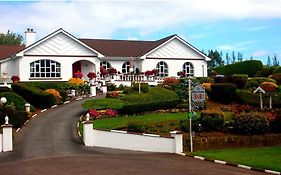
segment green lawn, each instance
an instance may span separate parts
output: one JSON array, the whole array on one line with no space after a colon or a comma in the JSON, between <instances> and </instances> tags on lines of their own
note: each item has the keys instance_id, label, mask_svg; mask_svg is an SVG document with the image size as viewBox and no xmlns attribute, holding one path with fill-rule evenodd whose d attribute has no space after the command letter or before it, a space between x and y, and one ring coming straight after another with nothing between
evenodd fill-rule
<instances>
[{"instance_id":1,"label":"green lawn","mask_svg":"<svg viewBox=\"0 0 281 175\"><path fill-rule=\"evenodd\" d=\"M217 150L213 150L194 152L193 155L201 156L204 157L212 159L223 160L231 163L247 165L253 167L266 169L273 170L281 172L281 147L264 147L260 148L251 148L231 149Z\"/></svg>"},{"instance_id":2,"label":"green lawn","mask_svg":"<svg viewBox=\"0 0 281 175\"><path fill-rule=\"evenodd\" d=\"M182 120L187 119L187 114L185 113L168 113L164 114L152 114L142 115L127 117L121 117L105 119L98 120L94 121L94 128L99 129L110 129L108 130L114 129L118 129L126 127L129 122L137 122L154 123L166 121L171 120Z\"/></svg>"}]
</instances>

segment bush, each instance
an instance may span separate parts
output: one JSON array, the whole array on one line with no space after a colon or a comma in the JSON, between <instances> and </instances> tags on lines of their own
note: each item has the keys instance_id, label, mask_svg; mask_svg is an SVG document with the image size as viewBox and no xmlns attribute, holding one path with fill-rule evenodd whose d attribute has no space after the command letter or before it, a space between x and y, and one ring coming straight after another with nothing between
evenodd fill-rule
<instances>
[{"instance_id":1,"label":"bush","mask_svg":"<svg viewBox=\"0 0 281 175\"><path fill-rule=\"evenodd\" d=\"M258 71L262 69L263 67L263 65L261 61L255 60L248 60L246 61L238 62L231 64L215 68L213 69L218 73L224 75L242 74L246 74L250 77L253 77L256 73Z\"/></svg>"},{"instance_id":2,"label":"bush","mask_svg":"<svg viewBox=\"0 0 281 175\"><path fill-rule=\"evenodd\" d=\"M236 85L238 87L236 88L242 89L244 88L248 81L248 77L237 75L231 75L233 76L228 76L227 79L228 83L232 83Z\"/></svg>"},{"instance_id":3,"label":"bush","mask_svg":"<svg viewBox=\"0 0 281 175\"><path fill-rule=\"evenodd\" d=\"M268 117L270 124L270 131L274 133L281 133L281 109L279 109L275 110L271 115L271 119L268 115Z\"/></svg>"},{"instance_id":4,"label":"bush","mask_svg":"<svg viewBox=\"0 0 281 175\"><path fill-rule=\"evenodd\" d=\"M223 76L217 76L214 78L214 82L217 83L228 83L228 81L227 77Z\"/></svg>"},{"instance_id":5,"label":"bush","mask_svg":"<svg viewBox=\"0 0 281 175\"><path fill-rule=\"evenodd\" d=\"M114 98L105 98L103 99L97 99L89 100L83 103L83 108L88 110L89 109L94 109L98 110L105 109L112 109L117 110L122 108L123 107L123 103L122 100Z\"/></svg>"},{"instance_id":6,"label":"bush","mask_svg":"<svg viewBox=\"0 0 281 175\"><path fill-rule=\"evenodd\" d=\"M270 126L269 128L269 123L264 114L262 113L255 112L251 112L247 113L243 112L234 117L233 128L234 132L238 134L246 135L250 135L265 134L269 132Z\"/></svg>"},{"instance_id":7,"label":"bush","mask_svg":"<svg viewBox=\"0 0 281 175\"><path fill-rule=\"evenodd\" d=\"M200 84L207 83L214 83L214 79L211 77L199 77L195 79L198 79Z\"/></svg>"},{"instance_id":8,"label":"bush","mask_svg":"<svg viewBox=\"0 0 281 175\"><path fill-rule=\"evenodd\" d=\"M278 85L281 85L281 73L276 74L272 75L272 79L274 79Z\"/></svg>"},{"instance_id":9,"label":"bush","mask_svg":"<svg viewBox=\"0 0 281 175\"><path fill-rule=\"evenodd\" d=\"M264 66L262 69L256 72L255 77L267 77L272 74L272 69L268 68L270 67Z\"/></svg>"},{"instance_id":10,"label":"bush","mask_svg":"<svg viewBox=\"0 0 281 175\"><path fill-rule=\"evenodd\" d=\"M57 90L53 89L48 89L44 91L51 94L55 97L56 101L57 105L58 104L62 103L62 97L61 97L59 92Z\"/></svg>"},{"instance_id":11,"label":"bush","mask_svg":"<svg viewBox=\"0 0 281 175\"><path fill-rule=\"evenodd\" d=\"M196 132L200 132L202 130L201 123L201 118L192 118L192 131ZM183 131L184 132L189 132L189 120L181 120L179 126L179 130Z\"/></svg>"},{"instance_id":12,"label":"bush","mask_svg":"<svg viewBox=\"0 0 281 175\"><path fill-rule=\"evenodd\" d=\"M273 72L273 74L281 74L281 66L277 67L276 67Z\"/></svg>"},{"instance_id":13,"label":"bush","mask_svg":"<svg viewBox=\"0 0 281 175\"><path fill-rule=\"evenodd\" d=\"M28 114L24 111L18 111L12 110L11 112L10 110L8 114L7 114L9 117L9 123L13 125L13 128L20 128L25 122L28 118ZM1 110L0 112L0 122L3 123L5 122L5 116Z\"/></svg>"},{"instance_id":14,"label":"bush","mask_svg":"<svg viewBox=\"0 0 281 175\"><path fill-rule=\"evenodd\" d=\"M115 84L111 83L107 83L107 87L108 91L113 91L117 90L117 88Z\"/></svg>"},{"instance_id":15,"label":"bush","mask_svg":"<svg viewBox=\"0 0 281 175\"><path fill-rule=\"evenodd\" d=\"M15 109L21 111L25 111L25 104L27 103L26 100L25 100L20 96L17 94L13 92L3 92L5 93L1 93L1 97L2 96L7 98L7 104L14 103ZM34 107L32 105L31 107L31 111L34 111Z\"/></svg>"},{"instance_id":16,"label":"bush","mask_svg":"<svg viewBox=\"0 0 281 175\"><path fill-rule=\"evenodd\" d=\"M232 102L236 99L236 85L231 83L214 83L216 84L212 84L211 87L212 90L211 95L210 97L218 101L223 103L228 104Z\"/></svg>"},{"instance_id":17,"label":"bush","mask_svg":"<svg viewBox=\"0 0 281 175\"><path fill-rule=\"evenodd\" d=\"M144 92L145 93L149 91L149 87L148 83L140 83L140 88L141 92ZM133 91L137 91L138 93L139 89L139 83L136 83L134 81L132 85Z\"/></svg>"},{"instance_id":18,"label":"bush","mask_svg":"<svg viewBox=\"0 0 281 175\"><path fill-rule=\"evenodd\" d=\"M223 129L224 125L224 117L223 112L211 110L201 111L201 118L202 130L207 131L221 131Z\"/></svg>"},{"instance_id":19,"label":"bush","mask_svg":"<svg viewBox=\"0 0 281 175\"><path fill-rule=\"evenodd\" d=\"M12 89L8 87L0 87L0 93L5 92L12 92Z\"/></svg>"},{"instance_id":20,"label":"bush","mask_svg":"<svg viewBox=\"0 0 281 175\"><path fill-rule=\"evenodd\" d=\"M263 82L271 82L276 83L276 82L275 80L271 78L261 77L256 77L248 79L248 81L245 87L246 89L250 89L252 90L258 87Z\"/></svg>"},{"instance_id":21,"label":"bush","mask_svg":"<svg viewBox=\"0 0 281 175\"><path fill-rule=\"evenodd\" d=\"M43 109L44 108L48 108L57 103L56 102L56 101L52 94L50 94L36 87L28 86L24 84L20 83L14 83L16 84L12 84L12 88L14 92L15 92L21 96L31 104L36 107Z\"/></svg>"}]
</instances>

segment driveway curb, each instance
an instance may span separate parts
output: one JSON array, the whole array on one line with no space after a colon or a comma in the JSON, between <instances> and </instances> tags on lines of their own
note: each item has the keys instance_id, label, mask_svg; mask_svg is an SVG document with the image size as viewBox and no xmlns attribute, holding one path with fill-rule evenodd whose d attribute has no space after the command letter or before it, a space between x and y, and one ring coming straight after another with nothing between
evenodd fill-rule
<instances>
[{"instance_id":1,"label":"driveway curb","mask_svg":"<svg viewBox=\"0 0 281 175\"><path fill-rule=\"evenodd\" d=\"M194 156L185 154L181 154L179 155L188 156L196 159L212 162L219 164L231 166L241 168L255 171L262 172L270 174L281 175L281 172L270 170L258 168L248 166L239 164L235 164L219 160L205 158L200 156Z\"/></svg>"}]
</instances>

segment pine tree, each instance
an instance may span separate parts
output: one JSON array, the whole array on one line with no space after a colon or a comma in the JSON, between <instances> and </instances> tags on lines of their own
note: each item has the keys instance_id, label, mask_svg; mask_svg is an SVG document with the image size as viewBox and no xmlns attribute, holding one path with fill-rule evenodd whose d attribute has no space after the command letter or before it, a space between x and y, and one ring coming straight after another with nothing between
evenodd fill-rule
<instances>
[{"instance_id":1,"label":"pine tree","mask_svg":"<svg viewBox=\"0 0 281 175\"><path fill-rule=\"evenodd\" d=\"M272 65L275 66L279 66L279 62L277 58L277 55L275 53L274 56L272 59Z\"/></svg>"},{"instance_id":2,"label":"pine tree","mask_svg":"<svg viewBox=\"0 0 281 175\"><path fill-rule=\"evenodd\" d=\"M9 30L8 30L7 34L0 33L0 45L21 45L23 38L21 35L17 35Z\"/></svg>"},{"instance_id":3,"label":"pine tree","mask_svg":"<svg viewBox=\"0 0 281 175\"><path fill-rule=\"evenodd\" d=\"M271 64L271 60L269 55L268 55L267 60L267 64L270 68Z\"/></svg>"},{"instance_id":4,"label":"pine tree","mask_svg":"<svg viewBox=\"0 0 281 175\"><path fill-rule=\"evenodd\" d=\"M225 56L226 62L227 66L230 62L229 54L227 52L226 54L226 58Z\"/></svg>"},{"instance_id":5,"label":"pine tree","mask_svg":"<svg viewBox=\"0 0 281 175\"><path fill-rule=\"evenodd\" d=\"M232 63L236 62L236 58L234 50L232 53Z\"/></svg>"}]
</instances>

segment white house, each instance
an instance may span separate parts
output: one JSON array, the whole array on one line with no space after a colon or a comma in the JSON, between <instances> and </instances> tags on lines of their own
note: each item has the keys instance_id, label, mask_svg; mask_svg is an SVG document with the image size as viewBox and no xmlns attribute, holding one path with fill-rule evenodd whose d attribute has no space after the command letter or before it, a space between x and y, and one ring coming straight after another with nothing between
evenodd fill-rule
<instances>
[{"instance_id":1,"label":"white house","mask_svg":"<svg viewBox=\"0 0 281 175\"><path fill-rule=\"evenodd\" d=\"M9 77L15 75L19 76L21 81L66 81L70 79L74 73L79 71L83 73L85 80L88 72L99 72L101 66L108 68L113 67L118 71L122 73L129 73L130 69L130 60L133 60L134 70L138 69L141 73L148 70L157 69L159 73L158 77L177 76L178 71L185 71L186 76L203 77L207 76L207 63L210 59L193 46L178 36L172 35L162 39L154 41L141 41L119 40L93 39L83 39L77 38L64 30L60 29L37 41L35 39L36 32L32 29L29 29L25 32L26 36L26 46L0 46L0 74L7 73Z\"/></svg>"}]
</instances>

